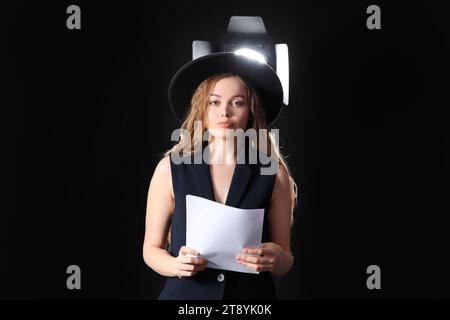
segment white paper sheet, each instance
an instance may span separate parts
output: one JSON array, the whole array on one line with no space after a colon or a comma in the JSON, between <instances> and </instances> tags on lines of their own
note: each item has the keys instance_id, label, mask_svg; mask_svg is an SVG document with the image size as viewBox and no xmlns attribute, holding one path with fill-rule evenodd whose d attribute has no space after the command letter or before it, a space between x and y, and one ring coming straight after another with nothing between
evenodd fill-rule
<instances>
[{"instance_id":1,"label":"white paper sheet","mask_svg":"<svg viewBox=\"0 0 450 320\"><path fill-rule=\"evenodd\" d=\"M197 196L186 195L186 246L193 248L200 253L200 255L209 261L207 267L211 268L257 274L258 272L252 270L238 263L234 257L238 254L243 254L242 249L247 246L254 247L259 247L261 243L264 214L264 209L242 209L229 206Z\"/></svg>"}]
</instances>

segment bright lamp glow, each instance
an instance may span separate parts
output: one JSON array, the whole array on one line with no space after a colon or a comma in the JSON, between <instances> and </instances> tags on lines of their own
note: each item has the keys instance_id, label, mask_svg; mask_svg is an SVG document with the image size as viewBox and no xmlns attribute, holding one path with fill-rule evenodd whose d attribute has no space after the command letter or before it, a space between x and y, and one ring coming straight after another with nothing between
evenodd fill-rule
<instances>
[{"instance_id":1,"label":"bright lamp glow","mask_svg":"<svg viewBox=\"0 0 450 320\"><path fill-rule=\"evenodd\" d=\"M275 44L276 58L276 72L282 84L283 90L283 103L288 106L289 100L289 59L288 48L287 44Z\"/></svg>"},{"instance_id":2,"label":"bright lamp glow","mask_svg":"<svg viewBox=\"0 0 450 320\"><path fill-rule=\"evenodd\" d=\"M241 55L251 59L254 60L258 61L260 63L267 63L267 62L264 56L260 53L254 50L247 48L243 48L236 50L234 53L237 55Z\"/></svg>"}]
</instances>

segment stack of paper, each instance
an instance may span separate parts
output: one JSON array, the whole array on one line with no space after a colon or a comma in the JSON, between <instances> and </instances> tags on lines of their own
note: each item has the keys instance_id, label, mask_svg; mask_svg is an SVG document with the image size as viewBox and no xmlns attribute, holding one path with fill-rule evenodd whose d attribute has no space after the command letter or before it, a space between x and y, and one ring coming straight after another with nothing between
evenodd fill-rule
<instances>
[{"instance_id":1,"label":"stack of paper","mask_svg":"<svg viewBox=\"0 0 450 320\"><path fill-rule=\"evenodd\" d=\"M194 249L200 253L200 255L209 261L207 267L211 268L250 273L258 273L238 263L235 258L237 254L243 254L242 249L245 247L259 247L261 243L264 214L264 209L241 209L228 206L201 197L190 195L186 195L186 246Z\"/></svg>"}]
</instances>

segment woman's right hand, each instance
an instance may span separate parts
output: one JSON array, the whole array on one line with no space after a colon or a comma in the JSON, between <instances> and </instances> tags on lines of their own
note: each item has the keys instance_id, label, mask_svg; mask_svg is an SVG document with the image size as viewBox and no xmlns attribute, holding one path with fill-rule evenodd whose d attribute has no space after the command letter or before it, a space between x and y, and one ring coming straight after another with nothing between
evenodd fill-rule
<instances>
[{"instance_id":1,"label":"woman's right hand","mask_svg":"<svg viewBox=\"0 0 450 320\"><path fill-rule=\"evenodd\" d=\"M182 246L179 251L179 255L175 259L175 275L180 278L186 277L190 277L205 269L208 261L202 257L194 257L186 256L186 254L190 254L195 256L199 256L198 252L191 248L184 246Z\"/></svg>"}]
</instances>

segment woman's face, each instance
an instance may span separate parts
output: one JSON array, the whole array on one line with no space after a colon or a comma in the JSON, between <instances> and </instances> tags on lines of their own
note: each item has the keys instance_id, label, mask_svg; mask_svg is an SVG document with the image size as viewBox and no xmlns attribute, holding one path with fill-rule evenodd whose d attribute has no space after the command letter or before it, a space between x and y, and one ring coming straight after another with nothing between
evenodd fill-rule
<instances>
[{"instance_id":1,"label":"woman's face","mask_svg":"<svg viewBox=\"0 0 450 320\"><path fill-rule=\"evenodd\" d=\"M247 103L247 89L245 84L237 77L227 77L217 82L210 95L208 102L208 129L211 134L218 138L227 138L226 129L246 129L250 112L250 107Z\"/></svg>"}]
</instances>

